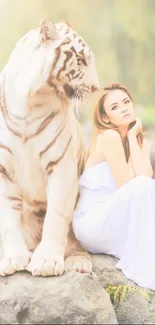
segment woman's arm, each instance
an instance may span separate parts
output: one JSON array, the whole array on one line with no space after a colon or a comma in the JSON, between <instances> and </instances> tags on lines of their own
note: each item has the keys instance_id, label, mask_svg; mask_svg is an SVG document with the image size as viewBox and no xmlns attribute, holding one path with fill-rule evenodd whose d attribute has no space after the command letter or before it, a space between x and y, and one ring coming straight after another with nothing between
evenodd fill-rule
<instances>
[{"instance_id":1,"label":"woman's arm","mask_svg":"<svg viewBox=\"0 0 155 325\"><path fill-rule=\"evenodd\" d=\"M134 171L133 168L132 163L131 156L130 156L128 161L129 173L131 179L135 177L136 176Z\"/></svg>"},{"instance_id":2,"label":"woman's arm","mask_svg":"<svg viewBox=\"0 0 155 325\"><path fill-rule=\"evenodd\" d=\"M108 164L117 186L120 187L130 180L134 177L134 173L132 169L131 162L127 163L126 160L123 146L120 134L117 131L113 130L106 130L101 133L98 138L97 143L97 151L100 151L102 158L106 160Z\"/></svg>"},{"instance_id":3,"label":"woman's arm","mask_svg":"<svg viewBox=\"0 0 155 325\"><path fill-rule=\"evenodd\" d=\"M150 148L149 143L145 138L143 142L142 149L138 144L136 136L134 134L130 134L128 137L129 143L130 153L132 165L136 176L140 176L140 175L152 177L153 176L153 172L150 159Z\"/></svg>"},{"instance_id":4,"label":"woman's arm","mask_svg":"<svg viewBox=\"0 0 155 325\"><path fill-rule=\"evenodd\" d=\"M133 168L134 171L136 176L140 176L140 175L152 177L153 176L153 172L150 159L150 148L148 140L144 139L142 146L141 148L137 140L137 135L142 132L142 124L140 119L138 118L136 118L136 122L134 126L129 130L127 135L128 137L130 152L131 160Z\"/></svg>"}]
</instances>

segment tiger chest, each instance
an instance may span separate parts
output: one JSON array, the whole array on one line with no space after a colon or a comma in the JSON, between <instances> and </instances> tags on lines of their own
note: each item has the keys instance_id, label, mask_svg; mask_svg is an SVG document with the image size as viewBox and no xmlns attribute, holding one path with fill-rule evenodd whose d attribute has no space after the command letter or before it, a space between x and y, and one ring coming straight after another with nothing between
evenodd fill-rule
<instances>
[{"instance_id":1,"label":"tiger chest","mask_svg":"<svg viewBox=\"0 0 155 325\"><path fill-rule=\"evenodd\" d=\"M45 200L46 198L46 190L45 186L46 186L44 177L39 158L33 147L28 147L21 145L19 151L15 150L16 151L15 158L14 171L15 169L15 177L16 181L20 188L22 193L25 198L28 196L31 199Z\"/></svg>"}]
</instances>

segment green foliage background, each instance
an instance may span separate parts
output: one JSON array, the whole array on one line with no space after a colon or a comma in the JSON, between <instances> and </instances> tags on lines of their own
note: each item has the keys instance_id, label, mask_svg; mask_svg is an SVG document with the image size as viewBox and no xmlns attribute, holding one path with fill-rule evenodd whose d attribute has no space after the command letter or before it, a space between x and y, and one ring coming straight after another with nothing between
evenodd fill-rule
<instances>
[{"instance_id":1,"label":"green foliage background","mask_svg":"<svg viewBox=\"0 0 155 325\"><path fill-rule=\"evenodd\" d=\"M40 21L44 19L49 18L55 21L60 20L67 20L71 25L85 40L89 44L96 56L96 64L101 84L104 85L110 82L120 82L125 84L130 90L136 103L143 106L141 114L144 123L155 125L155 0L0 0L0 37L1 41L0 60L0 70L7 61L11 51L19 38L30 29L39 25ZM90 111L86 117L90 118Z\"/></svg>"}]
</instances>

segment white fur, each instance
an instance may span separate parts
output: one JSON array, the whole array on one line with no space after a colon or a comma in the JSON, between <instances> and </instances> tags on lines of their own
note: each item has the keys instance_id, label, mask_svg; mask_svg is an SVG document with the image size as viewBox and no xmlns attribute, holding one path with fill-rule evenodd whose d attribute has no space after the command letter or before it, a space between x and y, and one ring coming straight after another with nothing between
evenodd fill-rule
<instances>
[{"instance_id":1,"label":"white fur","mask_svg":"<svg viewBox=\"0 0 155 325\"><path fill-rule=\"evenodd\" d=\"M8 63L4 69L0 79L1 87L0 97L3 110L0 111L0 144L9 148L9 151L0 146L0 165L5 167L13 182L7 180L4 176L0 174L0 229L4 247L4 258L0 263L0 274L4 276L25 268L30 258L30 250L35 250L32 256L31 261L27 268L33 275L53 275L62 274L64 270L64 258L68 229L70 224L78 190L78 178L80 171L78 164L83 158L84 150L79 125L71 109L71 100L66 97L62 87L65 82L65 73L60 81L55 81L56 72L61 68L63 61L63 53L57 63L55 71L51 71L55 56L56 50L65 38L62 26L57 25L58 39L44 43L39 29L27 33L17 44L11 55ZM47 203L45 220L39 223L33 216L35 200ZM97 77L93 60L88 67L82 81L90 86L96 83ZM32 136L52 113L58 113L38 135ZM63 131L54 144L45 154L39 155L56 136L64 123ZM64 154L63 158L53 167L53 171L48 175L46 169L49 162L59 159ZM13 203L18 206L18 202L6 199L12 197L22 198L20 211L12 209ZM45 82L53 72L53 79L56 84L57 92ZM77 51L80 46L73 37L71 28L67 37L72 37ZM4 119L5 98L7 113ZM15 136L11 130L20 134ZM67 49L67 44L60 51ZM91 77L95 75L95 83ZM39 236L43 238L39 244ZM66 69L71 69L68 64Z\"/></svg>"}]
</instances>

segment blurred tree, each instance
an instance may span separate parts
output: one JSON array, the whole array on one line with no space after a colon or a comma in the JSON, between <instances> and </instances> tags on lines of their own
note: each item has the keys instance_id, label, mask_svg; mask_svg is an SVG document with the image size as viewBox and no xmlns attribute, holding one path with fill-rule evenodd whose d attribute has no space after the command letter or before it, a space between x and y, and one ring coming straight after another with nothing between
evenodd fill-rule
<instances>
[{"instance_id":1,"label":"blurred tree","mask_svg":"<svg viewBox=\"0 0 155 325\"><path fill-rule=\"evenodd\" d=\"M155 106L155 41L155 0L80 0L26 0L0 0L0 36L1 40L0 63L0 69L2 69L18 39L30 29L38 26L41 20L49 18L55 21L60 20L67 20L73 27L87 42L95 54L96 58L96 64L101 84L104 85L110 82L122 82L130 89L137 103L148 105Z\"/></svg>"}]
</instances>

